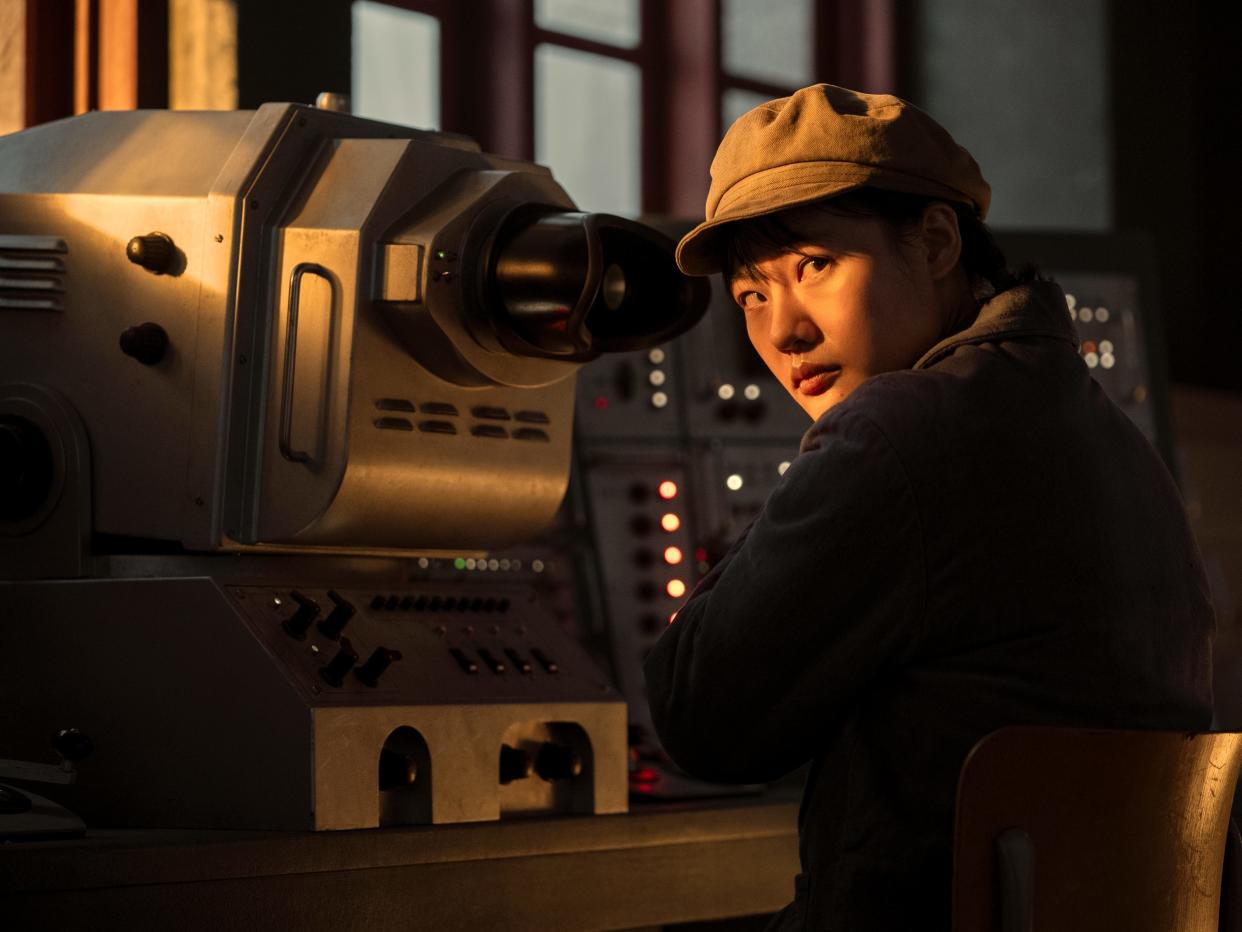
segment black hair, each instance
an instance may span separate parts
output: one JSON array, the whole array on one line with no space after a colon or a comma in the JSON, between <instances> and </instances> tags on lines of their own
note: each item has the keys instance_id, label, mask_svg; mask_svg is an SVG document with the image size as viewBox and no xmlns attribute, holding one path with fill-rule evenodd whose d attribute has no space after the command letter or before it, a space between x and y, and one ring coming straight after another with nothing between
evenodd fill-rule
<instances>
[{"instance_id":1,"label":"black hair","mask_svg":"<svg viewBox=\"0 0 1242 932\"><path fill-rule=\"evenodd\" d=\"M1009 268L1006 258L988 227L978 218L971 207L961 203L942 201L953 209L957 217L961 242L960 264L970 278L976 294L998 293L1019 284L1039 279L1037 267L1028 264L1015 272ZM793 228L780 212L734 223L724 234L723 252L726 283L738 272L744 272L749 278L763 279L757 265L763 258L807 241L806 233ZM857 217L875 217L885 220L896 237L902 238L917 224L927 206L941 199L868 187L864 187L800 207L804 210Z\"/></svg>"}]
</instances>

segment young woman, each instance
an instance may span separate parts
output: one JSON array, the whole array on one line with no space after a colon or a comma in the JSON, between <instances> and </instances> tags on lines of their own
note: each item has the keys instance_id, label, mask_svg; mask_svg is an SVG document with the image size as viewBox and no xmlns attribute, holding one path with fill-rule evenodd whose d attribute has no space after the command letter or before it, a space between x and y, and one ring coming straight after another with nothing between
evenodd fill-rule
<instances>
[{"instance_id":1,"label":"young woman","mask_svg":"<svg viewBox=\"0 0 1242 932\"><path fill-rule=\"evenodd\" d=\"M948 929L954 793L962 759L977 740L1003 724L1036 723L1204 730L1211 720L1210 645L1214 622L1201 565L1176 487L1147 440L1089 377L1058 285L1009 271L982 223L991 193L972 157L926 114L896 98L819 85L762 105L733 124L714 159L705 221L680 242L677 260L688 275L722 272L758 354L813 421L797 457L755 521L694 591L648 658L646 672L653 722L670 757L691 774L710 780L761 783L813 760L799 819L802 870L791 902L770 929L864 930Z\"/></svg>"}]
</instances>

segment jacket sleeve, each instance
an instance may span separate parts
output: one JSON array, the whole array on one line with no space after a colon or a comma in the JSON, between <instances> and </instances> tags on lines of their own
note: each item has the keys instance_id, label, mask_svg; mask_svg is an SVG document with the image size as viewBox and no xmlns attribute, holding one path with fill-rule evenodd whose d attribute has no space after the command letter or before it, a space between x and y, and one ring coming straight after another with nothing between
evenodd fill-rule
<instances>
[{"instance_id":1,"label":"jacket sleeve","mask_svg":"<svg viewBox=\"0 0 1242 932\"><path fill-rule=\"evenodd\" d=\"M802 449L754 522L689 597L648 657L645 670L652 721L666 750L679 767L702 779L724 782L761 782L777 778L814 756L826 736L867 689L912 657L922 636L925 577L922 531L917 506L903 465L882 431L863 414L834 412L809 432Z\"/></svg>"}]
</instances>

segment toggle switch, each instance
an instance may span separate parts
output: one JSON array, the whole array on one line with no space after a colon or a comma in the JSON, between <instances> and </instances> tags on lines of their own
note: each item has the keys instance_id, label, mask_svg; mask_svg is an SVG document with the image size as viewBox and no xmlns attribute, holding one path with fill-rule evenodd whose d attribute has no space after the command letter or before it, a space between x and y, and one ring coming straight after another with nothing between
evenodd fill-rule
<instances>
[{"instance_id":1,"label":"toggle switch","mask_svg":"<svg viewBox=\"0 0 1242 932\"><path fill-rule=\"evenodd\" d=\"M356 676L367 685L373 688L377 686L379 678L393 662L403 659L400 651L383 647L377 647L363 665L354 672Z\"/></svg>"},{"instance_id":2,"label":"toggle switch","mask_svg":"<svg viewBox=\"0 0 1242 932\"><path fill-rule=\"evenodd\" d=\"M341 688L345 676L358 662L359 657L347 638L341 637L339 641L340 646L336 655L326 666L320 668L319 672L323 679L333 686Z\"/></svg>"},{"instance_id":3,"label":"toggle switch","mask_svg":"<svg viewBox=\"0 0 1242 932\"><path fill-rule=\"evenodd\" d=\"M296 590L290 591L290 597L298 606L294 613L282 622L283 629L290 636L300 640L304 639L309 628L319 614L320 609L318 603Z\"/></svg>"},{"instance_id":4,"label":"toggle switch","mask_svg":"<svg viewBox=\"0 0 1242 932\"><path fill-rule=\"evenodd\" d=\"M527 751L504 744L501 748L500 757L499 780L501 784L507 784L517 780L530 777L533 770L533 764Z\"/></svg>"},{"instance_id":5,"label":"toggle switch","mask_svg":"<svg viewBox=\"0 0 1242 932\"><path fill-rule=\"evenodd\" d=\"M343 630L355 614L355 607L335 591L331 590L327 593L330 600L334 603L334 607L330 614L318 623L318 630L326 637L332 640L337 640Z\"/></svg>"}]
</instances>

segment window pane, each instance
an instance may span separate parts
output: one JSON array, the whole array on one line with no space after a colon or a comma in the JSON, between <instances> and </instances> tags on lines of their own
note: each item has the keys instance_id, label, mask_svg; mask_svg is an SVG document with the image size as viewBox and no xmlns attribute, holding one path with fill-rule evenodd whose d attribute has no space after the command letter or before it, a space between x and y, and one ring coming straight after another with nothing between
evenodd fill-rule
<instances>
[{"instance_id":1,"label":"window pane","mask_svg":"<svg viewBox=\"0 0 1242 932\"><path fill-rule=\"evenodd\" d=\"M755 93L751 91L733 88L724 91L722 95L722 126L727 131L734 121L755 107L772 99L769 95Z\"/></svg>"},{"instance_id":2,"label":"window pane","mask_svg":"<svg viewBox=\"0 0 1242 932\"><path fill-rule=\"evenodd\" d=\"M626 48L634 48L639 44L640 36L639 0L535 0L534 9L535 23L539 28L611 44Z\"/></svg>"},{"instance_id":3,"label":"window pane","mask_svg":"<svg viewBox=\"0 0 1242 932\"><path fill-rule=\"evenodd\" d=\"M556 178L583 210L635 216L641 210L640 76L638 67L628 62L543 43L535 49L535 160L551 168Z\"/></svg>"},{"instance_id":4,"label":"window pane","mask_svg":"<svg viewBox=\"0 0 1242 932\"><path fill-rule=\"evenodd\" d=\"M435 17L367 0L357 0L352 6L352 112L363 117L430 129L440 129L440 22Z\"/></svg>"},{"instance_id":5,"label":"window pane","mask_svg":"<svg viewBox=\"0 0 1242 932\"><path fill-rule=\"evenodd\" d=\"M812 83L815 33L812 0L767 0L761 3L752 0L722 0L722 67L729 74L791 87L799 87Z\"/></svg>"}]
</instances>

